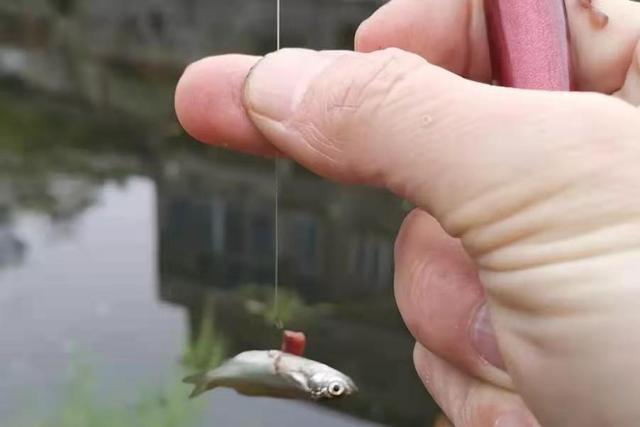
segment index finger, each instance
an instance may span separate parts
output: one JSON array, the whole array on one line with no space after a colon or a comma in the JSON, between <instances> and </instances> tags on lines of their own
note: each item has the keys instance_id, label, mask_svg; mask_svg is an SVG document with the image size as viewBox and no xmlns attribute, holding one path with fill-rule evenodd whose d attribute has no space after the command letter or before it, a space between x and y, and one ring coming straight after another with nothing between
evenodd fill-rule
<instances>
[{"instance_id":1,"label":"index finger","mask_svg":"<svg viewBox=\"0 0 640 427\"><path fill-rule=\"evenodd\" d=\"M420 55L431 63L447 69L466 78L483 82L491 81L491 64L484 10L483 0L391 0L360 25L355 36L355 50L362 52L369 52L390 47L396 47Z\"/></svg>"},{"instance_id":2,"label":"index finger","mask_svg":"<svg viewBox=\"0 0 640 427\"><path fill-rule=\"evenodd\" d=\"M376 12L359 27L356 37L356 50L367 52L390 47L396 47L420 55L431 63L447 69L466 78L483 82L491 81L492 76L483 0L392 0ZM640 3L627 0L565 0L571 36L571 44L575 83L578 90L613 93L622 87L633 56L634 49L640 38ZM604 26L598 23L601 13L609 18Z\"/></svg>"}]
</instances>

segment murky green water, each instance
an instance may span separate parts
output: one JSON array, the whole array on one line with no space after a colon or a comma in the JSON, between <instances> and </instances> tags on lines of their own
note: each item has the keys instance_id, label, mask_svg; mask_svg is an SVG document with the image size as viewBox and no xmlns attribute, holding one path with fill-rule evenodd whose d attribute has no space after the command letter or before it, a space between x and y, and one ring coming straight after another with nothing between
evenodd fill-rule
<instances>
[{"instance_id":1,"label":"murky green water","mask_svg":"<svg viewBox=\"0 0 640 427\"><path fill-rule=\"evenodd\" d=\"M13 30L0 32L0 343L0 426L299 426L428 425L435 408L415 376L411 361L412 341L401 322L392 298L392 240L407 207L389 195L361 188L347 188L327 183L290 164L282 168L281 315L288 327L307 331L309 356L327 362L353 376L363 392L357 397L332 405L310 405L297 402L245 398L228 391L214 391L198 402L187 401L188 388L179 382L180 375L244 350L279 346L278 333L271 323L273 288L273 163L197 145L180 131L171 112L172 87L186 56L269 45L268 24L262 30L251 26L261 13L244 14L246 21L224 19L238 12L211 1L216 21L230 26L214 51L209 49L212 42L198 42L211 29L196 16L190 31L176 29L177 10L190 9L175 2L143 2L144 20L118 1L110 8L89 0L70 15L53 11L45 1L28 10L0 3L0 23ZM300 43L335 45L376 3L333 2L333 8L310 1L314 8L298 6L301 19L310 19L309 10L327 14L325 30ZM48 36L61 33L60 26L78 39L120 40L109 32L138 41L120 50L107 42L91 50L62 43L55 45ZM150 60L142 47L163 45L134 35L162 32L167 47ZM131 17L142 19L142 31L117 26ZM292 42L308 32L290 32Z\"/></svg>"}]
</instances>

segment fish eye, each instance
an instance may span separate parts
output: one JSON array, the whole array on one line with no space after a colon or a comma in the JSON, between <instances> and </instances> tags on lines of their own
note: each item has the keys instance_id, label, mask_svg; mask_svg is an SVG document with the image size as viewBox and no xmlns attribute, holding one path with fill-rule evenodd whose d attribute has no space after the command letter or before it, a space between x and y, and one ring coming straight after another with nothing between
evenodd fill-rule
<instances>
[{"instance_id":1,"label":"fish eye","mask_svg":"<svg viewBox=\"0 0 640 427\"><path fill-rule=\"evenodd\" d=\"M333 382L335 383L331 383L328 389L330 394L333 396L341 396L345 391L345 387L342 383L338 382Z\"/></svg>"}]
</instances>

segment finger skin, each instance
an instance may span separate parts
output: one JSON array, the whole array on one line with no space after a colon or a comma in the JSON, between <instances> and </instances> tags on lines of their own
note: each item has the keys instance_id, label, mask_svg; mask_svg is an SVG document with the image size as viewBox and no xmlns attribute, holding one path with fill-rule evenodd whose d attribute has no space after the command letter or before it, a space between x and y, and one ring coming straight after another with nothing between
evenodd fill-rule
<instances>
[{"instance_id":1,"label":"finger skin","mask_svg":"<svg viewBox=\"0 0 640 427\"><path fill-rule=\"evenodd\" d=\"M412 334L420 344L469 374L506 387L510 387L510 381L505 372L492 366L482 358L472 343L473 323L478 308L486 299L473 262L466 253L459 241L450 237L432 217L420 209L416 209L408 215L401 227L395 246L395 294L399 309L405 323Z\"/></svg>"},{"instance_id":2,"label":"finger skin","mask_svg":"<svg viewBox=\"0 0 640 427\"><path fill-rule=\"evenodd\" d=\"M615 99L593 94L513 90L473 83L432 65L417 56L395 49L389 49L368 54L344 54L327 61L327 53L296 49L284 49L266 57L252 73L247 86L247 109L256 126L280 149L317 174L343 182L358 183L384 187L424 208L437 217L448 233L465 238L465 247L476 257L502 243L470 231L474 224L490 223L500 215L530 202L541 193L553 193L592 175L596 170L608 168L612 158L597 155L605 141L617 141L615 155L618 160L635 154L637 147L633 142L640 127L636 110ZM305 89L282 89L277 96L273 80L305 85ZM299 93L295 107L284 98L291 93ZM294 83L295 76L310 75L310 81ZM586 215L597 215L597 211L582 211ZM585 156L576 163L574 155ZM555 218L561 222L569 218Z\"/></svg>"},{"instance_id":3,"label":"finger skin","mask_svg":"<svg viewBox=\"0 0 640 427\"><path fill-rule=\"evenodd\" d=\"M487 82L491 81L491 67L486 27L482 0L451 0L447 1L435 0L392 0L376 12L359 26L355 36L355 50L362 52L370 52L392 47L402 49L419 55L433 63L472 80Z\"/></svg>"},{"instance_id":4,"label":"finger skin","mask_svg":"<svg viewBox=\"0 0 640 427\"><path fill-rule=\"evenodd\" d=\"M177 86L175 94L175 108L179 122L190 135L201 142L229 147L236 151L267 156L277 155L278 151L256 128L248 117L243 104L243 92L244 82L250 70L260 58L246 55L225 55L203 59L191 65L186 69Z\"/></svg>"},{"instance_id":5,"label":"finger skin","mask_svg":"<svg viewBox=\"0 0 640 427\"><path fill-rule=\"evenodd\" d=\"M640 106L640 44L639 42L635 49L633 61L629 67L624 85L620 90L615 93L615 95L635 106Z\"/></svg>"},{"instance_id":6,"label":"finger skin","mask_svg":"<svg viewBox=\"0 0 640 427\"><path fill-rule=\"evenodd\" d=\"M474 379L456 368L443 359L417 344L414 350L414 363L418 374L426 388L447 416L456 427L499 427L503 425L525 427L539 427L539 423L517 395L505 390ZM511 424L505 423L508 418Z\"/></svg>"},{"instance_id":7,"label":"finger skin","mask_svg":"<svg viewBox=\"0 0 640 427\"><path fill-rule=\"evenodd\" d=\"M632 61L634 48L640 39L640 4L629 0L600 0L594 2L598 9L609 17L607 25L603 28L594 27L592 17L592 11L581 6L580 1L567 1L567 8L572 42L575 83L579 90L588 91L596 91L610 94L620 89L624 83L626 73Z\"/></svg>"}]
</instances>

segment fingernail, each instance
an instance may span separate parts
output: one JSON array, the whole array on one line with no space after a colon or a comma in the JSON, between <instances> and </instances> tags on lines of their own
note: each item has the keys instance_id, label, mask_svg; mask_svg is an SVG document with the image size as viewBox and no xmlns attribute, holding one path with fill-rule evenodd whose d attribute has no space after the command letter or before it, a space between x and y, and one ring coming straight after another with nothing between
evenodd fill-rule
<instances>
[{"instance_id":1,"label":"fingernail","mask_svg":"<svg viewBox=\"0 0 640 427\"><path fill-rule=\"evenodd\" d=\"M327 53L303 49L283 49L267 56L257 63L250 73L245 84L245 101L250 111L279 122L290 117L302 100L311 82L325 69L334 62L337 56L335 53Z\"/></svg>"},{"instance_id":2,"label":"fingernail","mask_svg":"<svg viewBox=\"0 0 640 427\"><path fill-rule=\"evenodd\" d=\"M532 426L529 418L522 414L518 412L510 412L499 417L499 419L495 422L494 427L528 427Z\"/></svg>"},{"instance_id":3,"label":"fingernail","mask_svg":"<svg viewBox=\"0 0 640 427\"><path fill-rule=\"evenodd\" d=\"M487 362L496 367L503 370L505 369L501 354L499 350L487 304L483 303L478 309L475 316L471 329L471 340L476 350Z\"/></svg>"}]
</instances>

